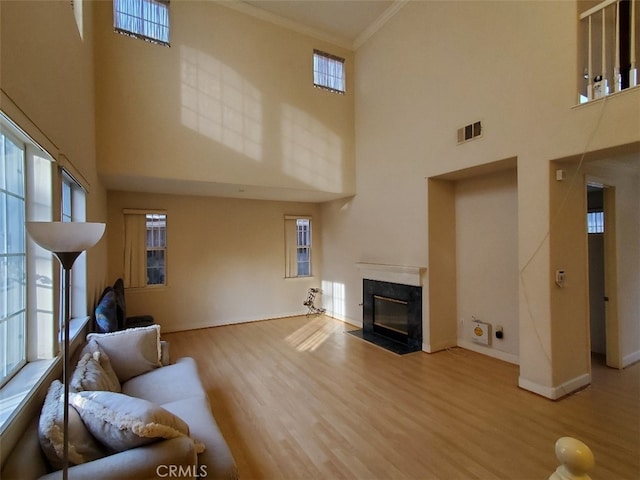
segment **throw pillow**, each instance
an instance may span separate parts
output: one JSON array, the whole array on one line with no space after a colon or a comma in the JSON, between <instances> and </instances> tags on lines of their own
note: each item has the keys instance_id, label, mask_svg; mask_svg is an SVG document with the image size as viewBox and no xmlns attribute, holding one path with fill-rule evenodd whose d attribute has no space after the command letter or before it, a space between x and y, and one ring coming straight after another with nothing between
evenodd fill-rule
<instances>
[{"instance_id":1,"label":"throw pillow","mask_svg":"<svg viewBox=\"0 0 640 480\"><path fill-rule=\"evenodd\" d=\"M114 291L109 287L106 288L95 310L95 318L97 329L98 331L103 333L116 331L118 327L117 297Z\"/></svg>"},{"instance_id":2,"label":"throw pillow","mask_svg":"<svg viewBox=\"0 0 640 480\"><path fill-rule=\"evenodd\" d=\"M189 435L189 427L184 421L163 408L143 399L132 397L119 393L100 391L82 392L73 394L71 402L78 412L90 432L103 444L114 452L119 452L144 445L163 438L172 438Z\"/></svg>"},{"instance_id":3,"label":"throw pillow","mask_svg":"<svg viewBox=\"0 0 640 480\"><path fill-rule=\"evenodd\" d=\"M88 341L94 340L107 355L120 383L123 383L129 379L152 370L161 366L160 325L153 325L148 327L135 328L109 333L102 334L92 333L87 336Z\"/></svg>"},{"instance_id":4,"label":"throw pillow","mask_svg":"<svg viewBox=\"0 0 640 480\"><path fill-rule=\"evenodd\" d=\"M90 391L99 390L117 392L121 392L121 387L118 379L109 362L108 356L98 348L92 353L85 353L80 359L74 371L70 384L72 391Z\"/></svg>"},{"instance_id":5,"label":"throw pillow","mask_svg":"<svg viewBox=\"0 0 640 480\"><path fill-rule=\"evenodd\" d=\"M54 380L50 386L45 399L39 420L39 438L40 444L51 466L56 469L63 469L63 459L64 439L63 420L64 412L63 408L64 386L60 381ZM69 419L68 424L69 444L68 448L70 465L80 464L107 456L106 452L88 431L78 413L73 407L69 406Z\"/></svg>"}]
</instances>

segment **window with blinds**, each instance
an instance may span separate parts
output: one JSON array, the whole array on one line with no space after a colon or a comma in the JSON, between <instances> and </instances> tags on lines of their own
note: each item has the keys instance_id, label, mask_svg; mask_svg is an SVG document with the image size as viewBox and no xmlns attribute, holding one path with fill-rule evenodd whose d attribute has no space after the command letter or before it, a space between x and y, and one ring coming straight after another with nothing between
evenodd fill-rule
<instances>
[{"instance_id":1,"label":"window with blinds","mask_svg":"<svg viewBox=\"0 0 640 480\"><path fill-rule=\"evenodd\" d=\"M116 32L155 43L163 45L169 46L170 36L169 9L169 0L113 0L114 26Z\"/></svg>"},{"instance_id":2,"label":"window with blinds","mask_svg":"<svg viewBox=\"0 0 640 480\"><path fill-rule=\"evenodd\" d=\"M303 217L285 216L285 278L303 277L312 276L312 258L311 254L312 244L312 233L311 229L312 221L310 217Z\"/></svg>"},{"instance_id":3,"label":"window with blinds","mask_svg":"<svg viewBox=\"0 0 640 480\"><path fill-rule=\"evenodd\" d=\"M146 251L147 285L165 285L166 246L166 214L146 214Z\"/></svg>"},{"instance_id":4,"label":"window with blinds","mask_svg":"<svg viewBox=\"0 0 640 480\"><path fill-rule=\"evenodd\" d=\"M345 94L345 67L344 65L345 59L319 50L314 50L313 61L314 87L325 89L336 93Z\"/></svg>"}]
</instances>

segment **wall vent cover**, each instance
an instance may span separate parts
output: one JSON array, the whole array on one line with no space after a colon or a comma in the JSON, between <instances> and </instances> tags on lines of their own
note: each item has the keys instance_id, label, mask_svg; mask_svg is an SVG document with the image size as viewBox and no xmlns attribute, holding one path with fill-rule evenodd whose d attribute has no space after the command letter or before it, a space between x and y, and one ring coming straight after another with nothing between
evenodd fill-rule
<instances>
[{"instance_id":1,"label":"wall vent cover","mask_svg":"<svg viewBox=\"0 0 640 480\"><path fill-rule=\"evenodd\" d=\"M471 124L465 126L457 130L457 143L461 144L476 138L482 136L482 125L480 120Z\"/></svg>"}]
</instances>

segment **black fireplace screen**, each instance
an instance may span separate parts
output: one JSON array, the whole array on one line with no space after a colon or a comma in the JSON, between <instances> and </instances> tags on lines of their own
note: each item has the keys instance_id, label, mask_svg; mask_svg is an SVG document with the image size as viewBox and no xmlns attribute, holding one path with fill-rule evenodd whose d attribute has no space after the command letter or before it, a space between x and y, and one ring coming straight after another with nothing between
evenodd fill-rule
<instances>
[{"instance_id":1,"label":"black fireplace screen","mask_svg":"<svg viewBox=\"0 0 640 480\"><path fill-rule=\"evenodd\" d=\"M378 295L374 295L373 321L375 325L381 326L402 334L408 335L408 302Z\"/></svg>"}]
</instances>

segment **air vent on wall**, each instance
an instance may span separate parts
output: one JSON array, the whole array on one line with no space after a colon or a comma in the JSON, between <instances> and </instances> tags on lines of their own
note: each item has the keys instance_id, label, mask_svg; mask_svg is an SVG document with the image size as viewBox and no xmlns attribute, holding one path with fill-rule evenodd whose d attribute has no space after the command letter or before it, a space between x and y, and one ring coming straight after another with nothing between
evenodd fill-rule
<instances>
[{"instance_id":1,"label":"air vent on wall","mask_svg":"<svg viewBox=\"0 0 640 480\"><path fill-rule=\"evenodd\" d=\"M465 126L457 130L457 138L458 144L461 144L476 138L482 135L482 128L481 121L478 121L471 124Z\"/></svg>"}]
</instances>

